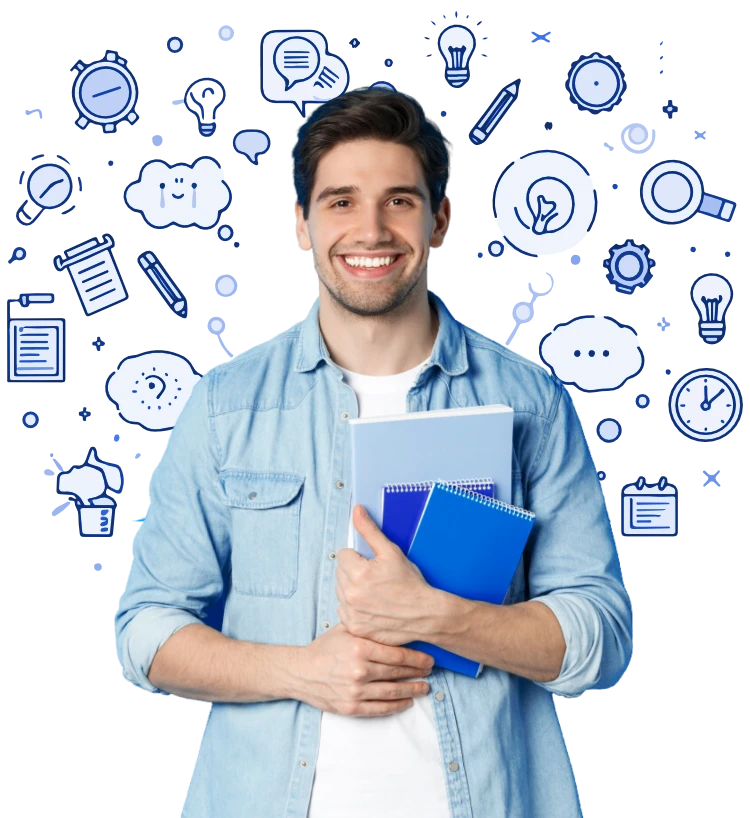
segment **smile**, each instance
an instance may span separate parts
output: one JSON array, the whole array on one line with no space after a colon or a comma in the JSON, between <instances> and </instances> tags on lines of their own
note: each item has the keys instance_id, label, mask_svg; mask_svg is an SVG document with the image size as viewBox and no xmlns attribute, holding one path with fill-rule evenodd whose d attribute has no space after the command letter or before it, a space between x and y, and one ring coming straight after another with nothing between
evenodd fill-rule
<instances>
[{"instance_id":1,"label":"smile","mask_svg":"<svg viewBox=\"0 0 750 818\"><path fill-rule=\"evenodd\" d=\"M389 254L391 255L372 256L340 255L336 256L344 269L355 278L364 279L371 279L384 277L397 268L405 258L404 254Z\"/></svg>"},{"instance_id":2,"label":"smile","mask_svg":"<svg viewBox=\"0 0 750 818\"><path fill-rule=\"evenodd\" d=\"M180 194L179 196L174 194L172 194L172 197L175 199L179 199L183 198L185 194Z\"/></svg>"}]
</instances>

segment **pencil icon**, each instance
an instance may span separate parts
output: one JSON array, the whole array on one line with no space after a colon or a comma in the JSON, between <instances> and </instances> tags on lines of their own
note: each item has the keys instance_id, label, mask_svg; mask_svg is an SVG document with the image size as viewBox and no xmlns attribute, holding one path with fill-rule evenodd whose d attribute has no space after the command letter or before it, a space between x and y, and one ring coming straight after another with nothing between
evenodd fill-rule
<instances>
[{"instance_id":1,"label":"pencil icon","mask_svg":"<svg viewBox=\"0 0 750 818\"><path fill-rule=\"evenodd\" d=\"M469 137L472 143L478 145L484 142L490 135L496 126L517 99L521 80L517 80L508 85L501 90L470 132Z\"/></svg>"},{"instance_id":2,"label":"pencil icon","mask_svg":"<svg viewBox=\"0 0 750 818\"><path fill-rule=\"evenodd\" d=\"M179 316L185 318L187 314L187 300L153 252L144 252L138 257L138 261L151 282L171 309Z\"/></svg>"}]
</instances>

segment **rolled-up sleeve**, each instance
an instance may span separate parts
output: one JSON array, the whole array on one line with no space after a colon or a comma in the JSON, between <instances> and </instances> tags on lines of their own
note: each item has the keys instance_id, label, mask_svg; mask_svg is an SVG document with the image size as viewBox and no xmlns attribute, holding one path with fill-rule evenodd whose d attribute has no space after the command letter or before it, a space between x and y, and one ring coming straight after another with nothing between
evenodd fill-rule
<instances>
[{"instance_id":1,"label":"rolled-up sleeve","mask_svg":"<svg viewBox=\"0 0 750 818\"><path fill-rule=\"evenodd\" d=\"M148 673L155 654L171 635L186 625L202 622L208 608L221 597L224 587L224 571L229 555L229 541L226 506L222 501L217 487L218 454L211 409L213 375L210 371L195 386L172 431L163 457L153 474L150 485L150 505L145 519L134 540L131 572L115 618L116 650L126 679L144 690L169 695L148 681Z\"/></svg>"},{"instance_id":2,"label":"rolled-up sleeve","mask_svg":"<svg viewBox=\"0 0 750 818\"><path fill-rule=\"evenodd\" d=\"M536 523L532 532L528 574L529 598L547 605L557 617L565 639L566 649L560 673L554 681L535 683L551 692L569 698L580 696L587 689L612 687L628 667L632 652L632 608L623 580L615 543L600 482L579 420L567 389L554 378L556 388L555 403L529 477L527 488L528 507L536 513Z\"/></svg>"}]
</instances>

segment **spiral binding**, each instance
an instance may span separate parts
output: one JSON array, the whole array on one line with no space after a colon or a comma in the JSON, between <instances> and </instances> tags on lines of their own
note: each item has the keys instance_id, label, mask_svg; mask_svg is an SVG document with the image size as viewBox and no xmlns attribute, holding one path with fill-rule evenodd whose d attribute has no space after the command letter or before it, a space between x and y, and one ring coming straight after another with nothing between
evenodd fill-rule
<instances>
[{"instance_id":1,"label":"spiral binding","mask_svg":"<svg viewBox=\"0 0 750 818\"><path fill-rule=\"evenodd\" d=\"M506 512L514 516L520 517L529 520L534 519L535 515L533 512L517 507L494 498L489 498L461 488L440 481L436 481L436 487L453 494L464 496L474 501Z\"/></svg>"},{"instance_id":2,"label":"spiral binding","mask_svg":"<svg viewBox=\"0 0 750 818\"><path fill-rule=\"evenodd\" d=\"M481 479L467 479L451 481L426 481L410 483L386 484L383 488L386 493L402 493L416 491L429 490L434 482L442 482L447 485L453 486L474 487L478 489L487 489L493 487L493 482L491 478L483 478Z\"/></svg>"}]
</instances>

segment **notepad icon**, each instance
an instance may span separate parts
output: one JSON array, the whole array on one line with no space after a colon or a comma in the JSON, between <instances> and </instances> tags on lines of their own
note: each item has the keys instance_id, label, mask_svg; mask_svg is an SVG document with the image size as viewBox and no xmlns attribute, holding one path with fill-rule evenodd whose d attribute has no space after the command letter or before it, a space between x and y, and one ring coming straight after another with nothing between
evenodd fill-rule
<instances>
[{"instance_id":1,"label":"notepad icon","mask_svg":"<svg viewBox=\"0 0 750 818\"><path fill-rule=\"evenodd\" d=\"M647 484L644 477L639 477L635 483L625 485L622 490L622 534L626 536L675 536L677 532L677 488L668 482L666 477L661 477L657 483Z\"/></svg>"},{"instance_id":2,"label":"notepad icon","mask_svg":"<svg viewBox=\"0 0 750 818\"><path fill-rule=\"evenodd\" d=\"M115 243L111 235L105 233L101 241L94 238L64 251L64 258L60 254L54 258L55 269L62 270L67 268L86 316L91 315L127 299L128 295L111 251Z\"/></svg>"}]
</instances>

